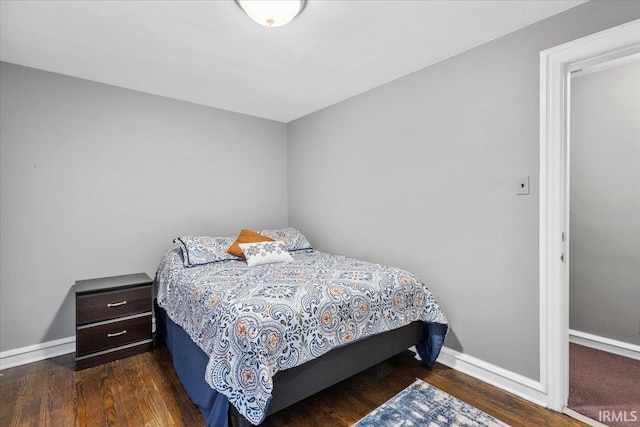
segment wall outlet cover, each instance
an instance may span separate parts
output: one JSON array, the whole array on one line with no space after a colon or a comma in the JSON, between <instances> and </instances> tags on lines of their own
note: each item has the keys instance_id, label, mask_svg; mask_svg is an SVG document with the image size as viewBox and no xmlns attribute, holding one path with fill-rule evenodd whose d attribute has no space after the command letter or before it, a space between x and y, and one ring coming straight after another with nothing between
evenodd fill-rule
<instances>
[{"instance_id":1,"label":"wall outlet cover","mask_svg":"<svg viewBox=\"0 0 640 427\"><path fill-rule=\"evenodd\" d=\"M530 180L529 176L525 176L527 177L518 177L517 180L517 190L516 194L519 195L529 195L530 193Z\"/></svg>"}]
</instances>

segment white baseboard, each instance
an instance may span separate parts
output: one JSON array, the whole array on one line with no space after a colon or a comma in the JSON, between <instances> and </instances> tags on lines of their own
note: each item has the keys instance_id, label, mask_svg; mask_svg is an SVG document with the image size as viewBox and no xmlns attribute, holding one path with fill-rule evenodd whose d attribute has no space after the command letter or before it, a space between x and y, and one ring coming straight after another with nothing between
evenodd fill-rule
<instances>
[{"instance_id":1,"label":"white baseboard","mask_svg":"<svg viewBox=\"0 0 640 427\"><path fill-rule=\"evenodd\" d=\"M562 412L571 417L580 421L593 427L610 427L598 421L590 418L584 415L572 410L569 408L564 408Z\"/></svg>"},{"instance_id":2,"label":"white baseboard","mask_svg":"<svg viewBox=\"0 0 640 427\"><path fill-rule=\"evenodd\" d=\"M489 363L469 355L444 347L443 347L437 361L447 366L466 374L539 405L544 407L548 407L548 397L541 383L521 375Z\"/></svg>"},{"instance_id":3,"label":"white baseboard","mask_svg":"<svg viewBox=\"0 0 640 427\"><path fill-rule=\"evenodd\" d=\"M66 354L75 352L75 336L65 338L5 351L0 353L0 370L22 365Z\"/></svg>"},{"instance_id":4,"label":"white baseboard","mask_svg":"<svg viewBox=\"0 0 640 427\"><path fill-rule=\"evenodd\" d=\"M37 344L0 352L0 370L2 370L59 356L75 352L75 336L69 337ZM155 333L156 329L155 316L152 320L152 332Z\"/></svg>"},{"instance_id":5,"label":"white baseboard","mask_svg":"<svg viewBox=\"0 0 640 427\"><path fill-rule=\"evenodd\" d=\"M640 346L599 336L592 334L574 330L569 330L569 341L573 343L622 356L638 360L640 360Z\"/></svg>"}]
</instances>

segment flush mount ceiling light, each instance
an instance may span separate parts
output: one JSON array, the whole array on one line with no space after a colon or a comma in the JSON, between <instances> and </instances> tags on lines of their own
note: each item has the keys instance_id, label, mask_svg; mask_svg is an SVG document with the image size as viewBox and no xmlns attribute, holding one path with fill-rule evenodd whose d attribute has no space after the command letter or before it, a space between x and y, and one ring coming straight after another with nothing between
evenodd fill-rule
<instances>
[{"instance_id":1,"label":"flush mount ceiling light","mask_svg":"<svg viewBox=\"0 0 640 427\"><path fill-rule=\"evenodd\" d=\"M253 21L264 26L271 27L283 26L293 20L306 6L307 0L235 0L238 5L242 8Z\"/></svg>"}]
</instances>

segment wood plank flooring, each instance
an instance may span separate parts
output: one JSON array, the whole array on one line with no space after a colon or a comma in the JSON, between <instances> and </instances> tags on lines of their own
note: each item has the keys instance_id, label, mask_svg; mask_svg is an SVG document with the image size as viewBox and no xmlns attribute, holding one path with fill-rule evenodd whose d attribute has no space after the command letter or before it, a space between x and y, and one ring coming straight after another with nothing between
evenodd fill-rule
<instances>
[{"instance_id":1,"label":"wood plank flooring","mask_svg":"<svg viewBox=\"0 0 640 427\"><path fill-rule=\"evenodd\" d=\"M170 355L165 347L153 351L77 372L73 371L73 355L67 355L6 370L0 372L0 426L181 426L190 427L205 426L200 413L188 397L172 368ZM267 427L286 426L350 426L419 378L513 426L586 426L564 415L547 410L466 375L438 364L432 369L421 367L410 352L405 352L267 418L263 424Z\"/></svg>"}]
</instances>

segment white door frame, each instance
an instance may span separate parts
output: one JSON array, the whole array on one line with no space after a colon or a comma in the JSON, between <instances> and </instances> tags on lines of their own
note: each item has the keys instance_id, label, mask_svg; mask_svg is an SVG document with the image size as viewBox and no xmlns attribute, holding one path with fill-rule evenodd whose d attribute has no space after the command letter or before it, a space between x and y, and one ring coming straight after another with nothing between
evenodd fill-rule
<instances>
[{"instance_id":1,"label":"white door frame","mask_svg":"<svg viewBox=\"0 0 640 427\"><path fill-rule=\"evenodd\" d=\"M566 406L568 397L569 349L569 268L568 264L569 210L569 74L572 70L635 53L640 50L640 19L540 52L540 206L539 217L540 337L540 381L548 397L548 407L561 412Z\"/></svg>"}]
</instances>

